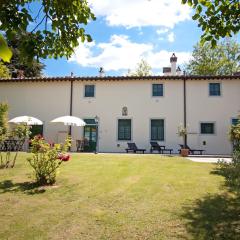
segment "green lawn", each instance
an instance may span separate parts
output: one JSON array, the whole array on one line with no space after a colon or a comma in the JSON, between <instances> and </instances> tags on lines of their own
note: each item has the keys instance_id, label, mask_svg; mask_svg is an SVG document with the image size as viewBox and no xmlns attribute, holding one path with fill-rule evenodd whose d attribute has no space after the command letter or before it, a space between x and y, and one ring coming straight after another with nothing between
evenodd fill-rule
<instances>
[{"instance_id":1,"label":"green lawn","mask_svg":"<svg viewBox=\"0 0 240 240\"><path fill-rule=\"evenodd\" d=\"M214 164L196 163L177 157L163 157L158 155L110 154L72 154L72 160L61 166L55 187L33 188L31 175L32 171L25 159L27 155L22 153L19 158L14 169L0 170L0 239L12 239L16 240L27 239L84 239L199 239L219 239L215 236L216 226L209 223L207 214L211 213L210 217L220 211L222 195L221 184L224 178L210 173L214 168ZM204 206L205 201L214 201ZM215 206L215 199L220 205Z\"/></svg>"}]
</instances>

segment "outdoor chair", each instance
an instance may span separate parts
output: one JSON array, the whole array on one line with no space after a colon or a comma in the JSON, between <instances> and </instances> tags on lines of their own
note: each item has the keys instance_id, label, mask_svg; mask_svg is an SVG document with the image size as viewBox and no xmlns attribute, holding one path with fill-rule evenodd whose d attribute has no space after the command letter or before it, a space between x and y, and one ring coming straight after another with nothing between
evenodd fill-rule
<instances>
[{"instance_id":1,"label":"outdoor chair","mask_svg":"<svg viewBox=\"0 0 240 240\"><path fill-rule=\"evenodd\" d=\"M89 141L86 139L82 139L80 140L76 140L76 144L77 152L84 152L86 147L89 147Z\"/></svg>"},{"instance_id":2,"label":"outdoor chair","mask_svg":"<svg viewBox=\"0 0 240 240\"><path fill-rule=\"evenodd\" d=\"M153 153L153 151L157 151L161 154L167 153L172 154L173 149L168 149L163 145L159 145L158 142L154 141L152 141L150 142L151 146L150 152Z\"/></svg>"},{"instance_id":3,"label":"outdoor chair","mask_svg":"<svg viewBox=\"0 0 240 240\"><path fill-rule=\"evenodd\" d=\"M145 153L146 149L139 149L136 145L135 143L127 143L128 147L129 148L125 149L127 153L132 152L134 153L141 152L144 154L144 151Z\"/></svg>"},{"instance_id":4,"label":"outdoor chair","mask_svg":"<svg viewBox=\"0 0 240 240\"><path fill-rule=\"evenodd\" d=\"M179 154L181 150L181 149L186 148L187 149L188 149L190 154L194 155L198 153L201 155L202 155L205 150L199 149L191 149L187 144L185 148L184 146L183 144L179 144L181 148L180 150L179 148Z\"/></svg>"}]
</instances>

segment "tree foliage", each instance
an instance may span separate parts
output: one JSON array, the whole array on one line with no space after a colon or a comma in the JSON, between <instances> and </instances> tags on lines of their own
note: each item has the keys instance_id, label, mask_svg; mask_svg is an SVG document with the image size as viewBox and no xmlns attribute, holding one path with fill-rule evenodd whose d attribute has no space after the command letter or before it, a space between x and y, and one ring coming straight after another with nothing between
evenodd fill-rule
<instances>
[{"instance_id":1,"label":"tree foliage","mask_svg":"<svg viewBox=\"0 0 240 240\"><path fill-rule=\"evenodd\" d=\"M5 40L1 34L0 35L0 59L1 59L6 62L9 62L12 56L12 53L7 44Z\"/></svg>"},{"instance_id":2,"label":"tree foliage","mask_svg":"<svg viewBox=\"0 0 240 240\"><path fill-rule=\"evenodd\" d=\"M233 40L227 39L217 44L215 48L211 48L211 43L205 43L203 46L199 43L195 46L192 54L192 58L186 66L186 73L193 75L231 75L236 72L240 70L240 44L239 44Z\"/></svg>"},{"instance_id":3,"label":"tree foliage","mask_svg":"<svg viewBox=\"0 0 240 240\"><path fill-rule=\"evenodd\" d=\"M147 62L146 60L142 59L141 60L137 65L137 68L133 71L129 70L128 74L126 75L131 76L139 76L137 77L147 76L151 75L152 72L151 71L152 68L151 67Z\"/></svg>"},{"instance_id":4,"label":"tree foliage","mask_svg":"<svg viewBox=\"0 0 240 240\"><path fill-rule=\"evenodd\" d=\"M87 24L91 20L95 20L95 17L88 5L87 0L66 0L62 1L56 0L41 0L43 1L35 0L0 0L0 30L4 32L8 40L12 40L16 34L21 36L20 48L23 55L27 56L31 59L35 56L42 58L52 57L56 58L64 56L70 57L73 52L75 47L79 45L79 38L82 42L86 40L91 41L91 36L85 33L83 26ZM31 3L38 3L39 8L34 17L33 14Z\"/></svg>"},{"instance_id":5,"label":"tree foliage","mask_svg":"<svg viewBox=\"0 0 240 240\"><path fill-rule=\"evenodd\" d=\"M239 32L240 28L240 4L239 0L182 0L182 4L188 4L195 9L195 13L191 19L198 21L198 26L202 28L203 34L201 37L201 43L211 42L211 46L215 47L217 45L217 41L221 38L230 37Z\"/></svg>"},{"instance_id":6,"label":"tree foliage","mask_svg":"<svg viewBox=\"0 0 240 240\"><path fill-rule=\"evenodd\" d=\"M10 75L9 70L1 61L0 63L0 78L4 79L5 78L10 78Z\"/></svg>"},{"instance_id":7,"label":"tree foliage","mask_svg":"<svg viewBox=\"0 0 240 240\"><path fill-rule=\"evenodd\" d=\"M24 78L25 77L41 77L43 74L43 70L45 66L44 64L40 62L38 58L29 59L29 58L22 55L21 54L21 50L19 44L21 41L21 36L17 35L16 34L15 38L10 41L8 41L8 45L11 47L13 54L10 63L6 63L6 65L9 69L11 74L11 77L14 78L18 77L18 75L19 71L23 71Z\"/></svg>"}]
</instances>

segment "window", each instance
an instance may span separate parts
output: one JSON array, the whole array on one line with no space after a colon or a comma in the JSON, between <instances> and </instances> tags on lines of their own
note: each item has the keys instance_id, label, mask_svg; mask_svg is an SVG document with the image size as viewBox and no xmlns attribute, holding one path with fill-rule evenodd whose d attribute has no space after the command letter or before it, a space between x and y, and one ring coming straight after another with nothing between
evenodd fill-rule
<instances>
[{"instance_id":1,"label":"window","mask_svg":"<svg viewBox=\"0 0 240 240\"><path fill-rule=\"evenodd\" d=\"M119 119L118 122L118 140L131 140L131 119Z\"/></svg>"},{"instance_id":2,"label":"window","mask_svg":"<svg viewBox=\"0 0 240 240\"><path fill-rule=\"evenodd\" d=\"M96 125L95 119L84 119L84 121L86 124L87 125Z\"/></svg>"},{"instance_id":3,"label":"window","mask_svg":"<svg viewBox=\"0 0 240 240\"><path fill-rule=\"evenodd\" d=\"M232 124L233 125L237 125L239 121L239 119L237 118L232 118L231 122Z\"/></svg>"},{"instance_id":4,"label":"window","mask_svg":"<svg viewBox=\"0 0 240 240\"><path fill-rule=\"evenodd\" d=\"M201 123L201 134L215 134L215 128L214 123Z\"/></svg>"},{"instance_id":5,"label":"window","mask_svg":"<svg viewBox=\"0 0 240 240\"><path fill-rule=\"evenodd\" d=\"M151 140L162 141L164 141L164 120L162 119L152 119L151 122Z\"/></svg>"},{"instance_id":6,"label":"window","mask_svg":"<svg viewBox=\"0 0 240 240\"><path fill-rule=\"evenodd\" d=\"M220 83L209 83L209 95L212 96L220 96L221 94L221 88Z\"/></svg>"},{"instance_id":7,"label":"window","mask_svg":"<svg viewBox=\"0 0 240 240\"><path fill-rule=\"evenodd\" d=\"M83 96L88 97L94 97L95 95L95 85L85 85L85 95Z\"/></svg>"},{"instance_id":8,"label":"window","mask_svg":"<svg viewBox=\"0 0 240 240\"><path fill-rule=\"evenodd\" d=\"M153 97L158 96L163 96L163 84L152 84L152 95Z\"/></svg>"}]
</instances>

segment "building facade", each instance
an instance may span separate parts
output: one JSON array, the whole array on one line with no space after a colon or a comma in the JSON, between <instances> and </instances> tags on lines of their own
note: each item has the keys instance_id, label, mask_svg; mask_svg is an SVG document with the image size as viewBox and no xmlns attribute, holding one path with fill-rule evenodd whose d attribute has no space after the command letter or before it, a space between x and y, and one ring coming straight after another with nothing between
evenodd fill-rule
<instances>
[{"instance_id":1,"label":"building facade","mask_svg":"<svg viewBox=\"0 0 240 240\"><path fill-rule=\"evenodd\" d=\"M139 148L146 148L149 152L151 140L157 141L162 145L173 148L176 153L183 140L177 134L179 126L185 123L188 129L188 145L195 149L204 149L206 154L230 154L232 150L231 144L228 138L228 131L231 124L235 122L240 112L240 76L176 76L122 77L74 77L52 78L12 79L0 80L0 102L6 102L10 105L9 118L25 115L36 117L43 121L43 134L46 139L55 142L62 142L68 131L68 127L61 124L50 123L54 118L70 114L85 120L87 124L85 127L72 127L72 136L74 140L86 138L94 144L87 150L94 151L96 139L98 134L98 152L124 152L128 142L135 142ZM97 130L94 119L96 115L99 119Z\"/></svg>"}]
</instances>

